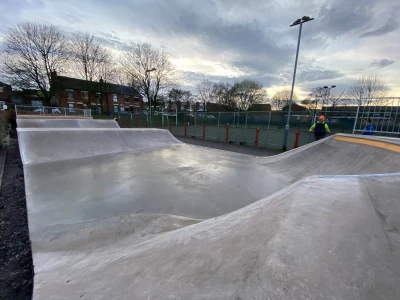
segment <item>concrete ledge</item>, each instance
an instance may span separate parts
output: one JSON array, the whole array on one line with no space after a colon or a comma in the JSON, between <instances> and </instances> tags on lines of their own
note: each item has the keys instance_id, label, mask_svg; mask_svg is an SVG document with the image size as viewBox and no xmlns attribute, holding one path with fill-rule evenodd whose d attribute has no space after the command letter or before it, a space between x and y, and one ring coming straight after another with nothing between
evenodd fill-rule
<instances>
[{"instance_id":1,"label":"concrete ledge","mask_svg":"<svg viewBox=\"0 0 400 300\"><path fill-rule=\"evenodd\" d=\"M41 115L24 115L18 114L17 116L17 120L18 118L25 119L94 119L90 116L59 116L53 115L49 116Z\"/></svg>"},{"instance_id":2,"label":"concrete ledge","mask_svg":"<svg viewBox=\"0 0 400 300\"><path fill-rule=\"evenodd\" d=\"M342 136L339 135L334 137L335 140L360 144L376 147L400 153L400 145L393 143L389 141L381 141L356 137L354 137Z\"/></svg>"}]
</instances>

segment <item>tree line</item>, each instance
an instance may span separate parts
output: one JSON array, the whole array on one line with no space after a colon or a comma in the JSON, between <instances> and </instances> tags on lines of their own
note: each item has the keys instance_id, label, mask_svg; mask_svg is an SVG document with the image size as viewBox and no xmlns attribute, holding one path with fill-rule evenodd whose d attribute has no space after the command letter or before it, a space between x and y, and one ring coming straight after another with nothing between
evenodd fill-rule
<instances>
[{"instance_id":1,"label":"tree line","mask_svg":"<svg viewBox=\"0 0 400 300\"><path fill-rule=\"evenodd\" d=\"M50 105L52 97L57 91L57 86L53 79L53 73L79 78L85 80L89 94L94 92L96 83L117 83L134 87L151 102L152 106L156 107L162 102L169 102L179 108L183 105L189 106L196 101L200 102L205 109L208 101L220 106L222 110L247 110L257 103L270 103L274 110L282 110L289 103L291 91L287 89L282 89L275 93L269 98L266 90L260 81L245 79L232 84L228 83L213 82L207 79L200 82L196 87L197 99L192 92L178 89L179 77L171 62L167 53L154 47L148 43L134 43L117 59L110 50L97 41L94 35L82 32L67 34L55 26L36 23L27 22L18 24L15 28L10 29L5 39L1 55L2 67L2 75L6 77L11 84L19 88L37 90L43 98L45 105ZM348 90L330 89L323 87L315 87L305 100L300 101L295 93L292 98L294 102L309 107L329 106L333 108L339 105L356 104L369 105L373 99L387 97L390 90L385 81L374 75L365 75L354 81ZM89 95L86 105L90 108L92 99Z\"/></svg>"}]
</instances>

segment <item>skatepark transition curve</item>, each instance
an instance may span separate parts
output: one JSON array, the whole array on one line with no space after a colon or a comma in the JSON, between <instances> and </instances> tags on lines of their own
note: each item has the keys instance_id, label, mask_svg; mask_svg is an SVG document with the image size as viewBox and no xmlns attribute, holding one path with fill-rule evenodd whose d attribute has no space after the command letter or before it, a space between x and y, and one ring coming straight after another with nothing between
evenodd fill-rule
<instances>
[{"instance_id":1,"label":"skatepark transition curve","mask_svg":"<svg viewBox=\"0 0 400 300\"><path fill-rule=\"evenodd\" d=\"M273 157L256 157L179 143L168 131L155 129L84 128L50 128L31 125L17 130L24 167L29 227L35 268L34 299L305 299L400 299L400 293L400 184L400 144L399 139L337 135Z\"/></svg>"}]
</instances>

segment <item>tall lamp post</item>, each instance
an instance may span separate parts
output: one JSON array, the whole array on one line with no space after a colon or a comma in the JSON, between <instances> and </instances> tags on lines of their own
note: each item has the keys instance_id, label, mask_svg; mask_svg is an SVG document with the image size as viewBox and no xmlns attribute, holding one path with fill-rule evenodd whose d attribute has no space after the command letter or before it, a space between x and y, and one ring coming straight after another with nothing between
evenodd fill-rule
<instances>
[{"instance_id":1,"label":"tall lamp post","mask_svg":"<svg viewBox=\"0 0 400 300\"><path fill-rule=\"evenodd\" d=\"M332 85L331 87L326 86L322 87L326 90L327 90L327 102L328 102L327 104L329 103L331 90L332 89L336 87L336 85ZM325 106L325 116L326 118L327 110L327 106L326 104Z\"/></svg>"},{"instance_id":2,"label":"tall lamp post","mask_svg":"<svg viewBox=\"0 0 400 300\"><path fill-rule=\"evenodd\" d=\"M148 84L148 91L150 88L150 73L157 70L155 69L157 68L150 68L152 69L148 69L145 71L146 77L146 81ZM149 112L150 116L149 119L150 123L150 127L152 127L152 120L151 103L151 97L149 94Z\"/></svg>"},{"instance_id":3,"label":"tall lamp post","mask_svg":"<svg viewBox=\"0 0 400 300\"><path fill-rule=\"evenodd\" d=\"M295 61L294 71L293 75L292 86L289 104L288 110L287 121L285 128L283 144L282 150L285 151L287 150L287 141L289 133L290 116L292 107L293 96L294 90L295 81L296 73L298 58L300 44L302 28L302 25L307 22L314 20L314 18L311 18L307 16L303 16L303 18L302 19L298 19L289 27L297 26L295 25L300 25L299 30L297 49Z\"/></svg>"}]
</instances>

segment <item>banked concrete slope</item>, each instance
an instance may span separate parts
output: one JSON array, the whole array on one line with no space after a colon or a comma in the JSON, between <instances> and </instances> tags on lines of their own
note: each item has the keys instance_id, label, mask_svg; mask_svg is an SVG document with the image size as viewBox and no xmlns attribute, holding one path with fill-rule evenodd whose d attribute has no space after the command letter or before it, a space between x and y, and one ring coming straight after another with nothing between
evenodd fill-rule
<instances>
[{"instance_id":1,"label":"banked concrete slope","mask_svg":"<svg viewBox=\"0 0 400 300\"><path fill-rule=\"evenodd\" d=\"M118 123L113 120L104 120L82 119L51 119L29 118L17 118L17 124L18 128L119 128Z\"/></svg>"},{"instance_id":2,"label":"banked concrete slope","mask_svg":"<svg viewBox=\"0 0 400 300\"><path fill-rule=\"evenodd\" d=\"M138 244L135 237L128 237L105 247L90 248L85 251L65 251L57 253L38 270L35 279L34 299L162 299L332 299L353 300L400 299L400 241L398 233L400 216L399 188L400 176L367 178L308 178L253 204L232 213L164 234Z\"/></svg>"},{"instance_id":3,"label":"banked concrete slope","mask_svg":"<svg viewBox=\"0 0 400 300\"><path fill-rule=\"evenodd\" d=\"M34 163L39 163L88 157L105 154L148 148L165 147L174 144L180 143L168 130L146 129L82 128L19 128L18 131L22 161L26 165Z\"/></svg>"}]
</instances>

